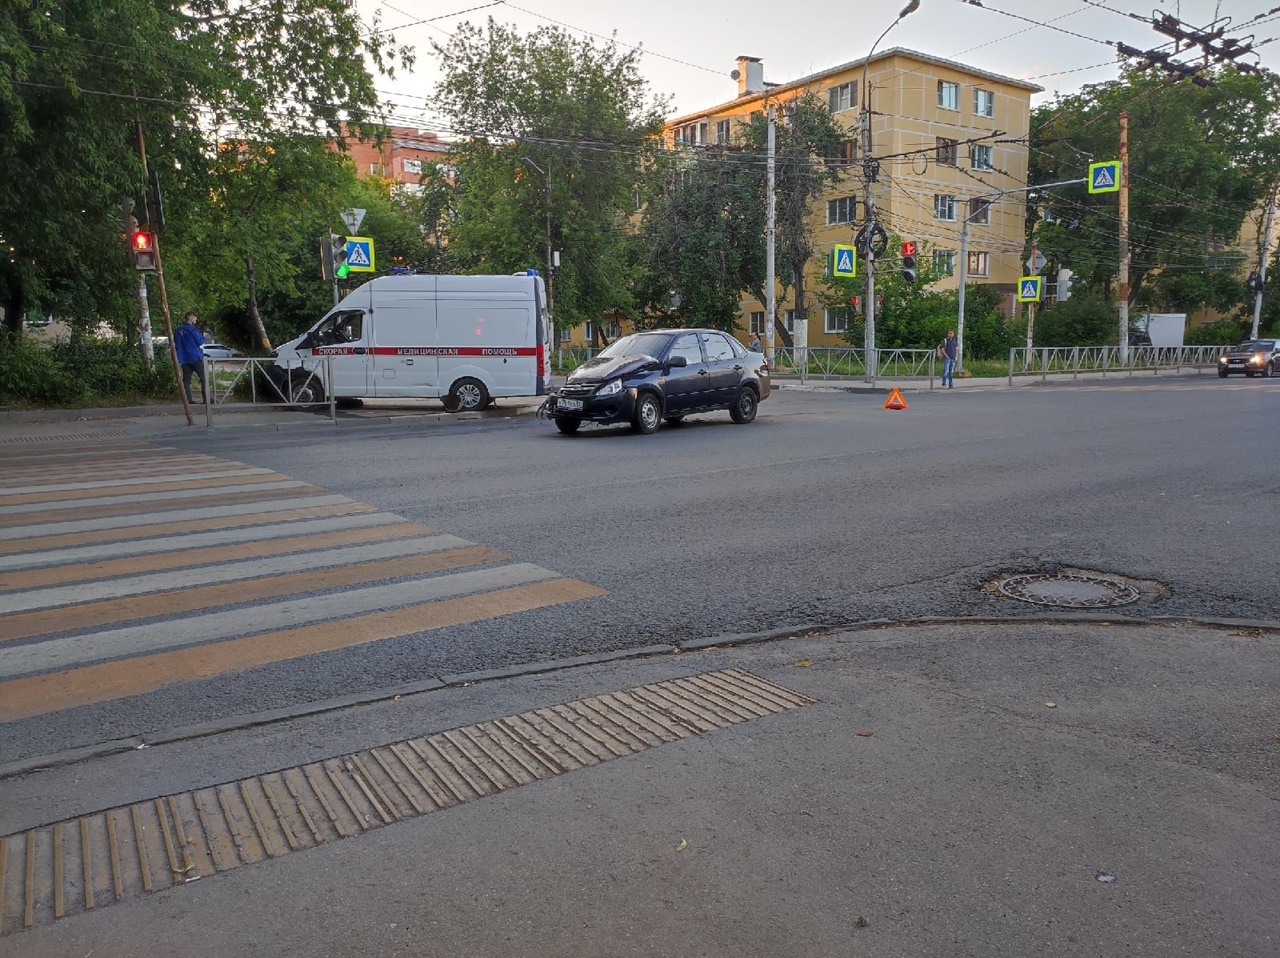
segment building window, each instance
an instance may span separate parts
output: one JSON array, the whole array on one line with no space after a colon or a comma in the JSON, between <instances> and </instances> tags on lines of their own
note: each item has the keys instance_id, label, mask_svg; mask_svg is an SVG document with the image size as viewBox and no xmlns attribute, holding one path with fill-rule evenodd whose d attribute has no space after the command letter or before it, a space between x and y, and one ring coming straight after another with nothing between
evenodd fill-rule
<instances>
[{"instance_id":1,"label":"building window","mask_svg":"<svg viewBox=\"0 0 1280 958\"><path fill-rule=\"evenodd\" d=\"M727 145L730 141L730 120L727 119L716 122L716 144Z\"/></svg>"},{"instance_id":2,"label":"building window","mask_svg":"<svg viewBox=\"0 0 1280 958\"><path fill-rule=\"evenodd\" d=\"M852 196L829 200L827 204L827 225L855 222L856 214L856 199Z\"/></svg>"},{"instance_id":3,"label":"building window","mask_svg":"<svg viewBox=\"0 0 1280 958\"><path fill-rule=\"evenodd\" d=\"M754 311L749 314L750 333L757 335L765 335L766 332L764 319L765 315L765 311Z\"/></svg>"},{"instance_id":4,"label":"building window","mask_svg":"<svg viewBox=\"0 0 1280 958\"><path fill-rule=\"evenodd\" d=\"M849 82L832 88L828 91L830 112L834 113L852 108L857 105L857 83Z\"/></svg>"},{"instance_id":5,"label":"building window","mask_svg":"<svg viewBox=\"0 0 1280 958\"><path fill-rule=\"evenodd\" d=\"M589 321L584 324L584 341L588 346L592 344L594 340L594 324Z\"/></svg>"},{"instance_id":6,"label":"building window","mask_svg":"<svg viewBox=\"0 0 1280 958\"><path fill-rule=\"evenodd\" d=\"M955 139L936 137L936 162L941 165L956 166L958 159L958 144Z\"/></svg>"},{"instance_id":7,"label":"building window","mask_svg":"<svg viewBox=\"0 0 1280 958\"><path fill-rule=\"evenodd\" d=\"M788 333L794 333L795 329L795 309L787 309L785 312L784 324Z\"/></svg>"},{"instance_id":8,"label":"building window","mask_svg":"<svg viewBox=\"0 0 1280 958\"><path fill-rule=\"evenodd\" d=\"M986 277L989 273L989 254L986 252L981 252L969 251L968 256L967 271L968 275Z\"/></svg>"},{"instance_id":9,"label":"building window","mask_svg":"<svg viewBox=\"0 0 1280 958\"><path fill-rule=\"evenodd\" d=\"M940 80L937 82L938 98L938 106L943 109L959 110L959 83Z\"/></svg>"},{"instance_id":10,"label":"building window","mask_svg":"<svg viewBox=\"0 0 1280 958\"><path fill-rule=\"evenodd\" d=\"M420 175L422 172L422 159L411 159L407 158L403 160L403 171L407 174L416 174Z\"/></svg>"},{"instance_id":11,"label":"building window","mask_svg":"<svg viewBox=\"0 0 1280 958\"><path fill-rule=\"evenodd\" d=\"M969 222L979 225L990 225L990 213L991 201L986 199L974 199L969 201L969 212L968 216Z\"/></svg>"},{"instance_id":12,"label":"building window","mask_svg":"<svg viewBox=\"0 0 1280 958\"><path fill-rule=\"evenodd\" d=\"M994 113L994 92L975 88L974 93L974 112L976 116L993 117Z\"/></svg>"},{"instance_id":13,"label":"building window","mask_svg":"<svg viewBox=\"0 0 1280 958\"><path fill-rule=\"evenodd\" d=\"M369 171L370 175L380 177L385 176L385 168L383 164L377 163L369 163Z\"/></svg>"},{"instance_id":14,"label":"building window","mask_svg":"<svg viewBox=\"0 0 1280 958\"><path fill-rule=\"evenodd\" d=\"M708 123L704 121L690 124L677 128L675 132L675 143L680 146L691 146L706 145L708 141Z\"/></svg>"},{"instance_id":15,"label":"building window","mask_svg":"<svg viewBox=\"0 0 1280 958\"><path fill-rule=\"evenodd\" d=\"M993 149L992 145L974 144L971 147L971 165L973 169L980 170L993 170Z\"/></svg>"},{"instance_id":16,"label":"building window","mask_svg":"<svg viewBox=\"0 0 1280 958\"><path fill-rule=\"evenodd\" d=\"M956 250L933 250L933 269L936 274L942 276L949 276L955 274L956 254Z\"/></svg>"},{"instance_id":17,"label":"building window","mask_svg":"<svg viewBox=\"0 0 1280 958\"><path fill-rule=\"evenodd\" d=\"M935 212L935 219L953 221L956 219L956 214L955 197L951 195L935 194L934 198Z\"/></svg>"},{"instance_id":18,"label":"building window","mask_svg":"<svg viewBox=\"0 0 1280 958\"><path fill-rule=\"evenodd\" d=\"M835 309L829 308L824 309L824 332L830 334L847 332L849 320L847 307L840 307Z\"/></svg>"}]
</instances>

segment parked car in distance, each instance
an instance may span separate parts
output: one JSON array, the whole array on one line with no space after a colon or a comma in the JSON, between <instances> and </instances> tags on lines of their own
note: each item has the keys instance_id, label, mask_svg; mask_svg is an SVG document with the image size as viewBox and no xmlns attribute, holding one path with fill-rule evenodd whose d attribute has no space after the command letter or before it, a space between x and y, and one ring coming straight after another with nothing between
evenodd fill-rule
<instances>
[{"instance_id":1,"label":"parked car in distance","mask_svg":"<svg viewBox=\"0 0 1280 958\"><path fill-rule=\"evenodd\" d=\"M210 342L203 345L204 356L209 359L225 359L241 357L244 354L238 350L216 342Z\"/></svg>"},{"instance_id":2,"label":"parked car in distance","mask_svg":"<svg viewBox=\"0 0 1280 958\"><path fill-rule=\"evenodd\" d=\"M768 364L764 353L751 352L727 334L713 329L674 329L639 332L619 339L573 371L548 401L548 413L562 434L575 433L585 421L601 424L630 423L634 430L647 435L655 432L663 420L673 425L692 413L727 410L735 423L749 423L755 418L759 402L769 397L771 382Z\"/></svg>"},{"instance_id":3,"label":"parked car in distance","mask_svg":"<svg viewBox=\"0 0 1280 958\"><path fill-rule=\"evenodd\" d=\"M1242 373L1248 377L1253 377L1260 374L1264 377L1272 377L1280 365L1280 340L1270 339L1255 339L1242 342L1226 351L1218 360L1218 377L1225 378L1232 373Z\"/></svg>"}]
</instances>

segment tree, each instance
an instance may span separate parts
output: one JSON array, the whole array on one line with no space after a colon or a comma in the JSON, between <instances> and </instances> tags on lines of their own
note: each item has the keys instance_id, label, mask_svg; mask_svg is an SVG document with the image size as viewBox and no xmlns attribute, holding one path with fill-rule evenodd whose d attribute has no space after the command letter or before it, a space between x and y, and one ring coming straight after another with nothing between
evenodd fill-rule
<instances>
[{"instance_id":1,"label":"tree","mask_svg":"<svg viewBox=\"0 0 1280 958\"><path fill-rule=\"evenodd\" d=\"M35 0L28 4L9 4L0 25L0 174L6 183L24 185L0 194L1 238L10 255L0 262L0 294L7 330L16 335L30 306L66 314L86 325L104 312L119 320L127 290L137 282L124 253L122 200L140 191L142 176L133 121L143 122L150 165L161 171L168 216L178 235L184 218L209 221L212 198L200 190L204 170L216 164L213 136L265 143L271 137L304 133L342 137L345 122L357 134L375 125L378 99L369 67L388 72L413 60L386 31L361 25L345 0L264 0L247 5L235 0L119 0L107 5L91 0ZM182 255L166 238L166 254Z\"/></svg>"},{"instance_id":2,"label":"tree","mask_svg":"<svg viewBox=\"0 0 1280 958\"><path fill-rule=\"evenodd\" d=\"M432 44L444 71L434 102L455 129L469 135L452 152L448 211L444 228L451 257L461 270L508 273L546 262L548 212L552 247L564 253L553 282L557 323L563 327L616 310L633 312L626 235L645 163L654 150L667 104L649 98L647 83L638 71L639 50L623 51L612 41L600 46L556 28L544 28L525 36L490 19L486 30L464 23L446 44Z\"/></svg>"},{"instance_id":3,"label":"tree","mask_svg":"<svg viewBox=\"0 0 1280 958\"><path fill-rule=\"evenodd\" d=\"M813 204L828 188L841 180L846 170L837 161L848 134L835 123L825 99L810 90L783 105L775 136L775 251L776 273L784 298L793 287L796 323L807 322L806 270L815 253L811 216ZM766 113L754 113L741 138L744 147L760 159L768 153L768 122ZM765 179L763 165L760 170L760 205L765 203ZM762 281L754 292L762 304L769 301Z\"/></svg>"},{"instance_id":4,"label":"tree","mask_svg":"<svg viewBox=\"0 0 1280 958\"><path fill-rule=\"evenodd\" d=\"M1241 258L1231 254L1246 218L1272 187L1280 160L1280 89L1270 75L1241 73L1230 67L1213 72L1213 85L1205 88L1130 69L1116 81L1093 85L1032 112L1031 182L1046 183L1083 177L1090 162L1117 157L1119 113L1129 113L1130 253L1130 303L1189 312L1205 305L1232 306L1227 287L1210 279L1215 274L1235 274ZM1053 219L1035 230L1040 251L1076 272L1077 289L1111 292L1118 268L1118 221L1114 194L1088 194L1084 186L1057 188L1039 204ZM1239 302L1244 290L1236 281L1234 303Z\"/></svg>"},{"instance_id":5,"label":"tree","mask_svg":"<svg viewBox=\"0 0 1280 958\"><path fill-rule=\"evenodd\" d=\"M724 147L681 154L662 165L660 192L646 205L636 246L641 263L634 290L642 314L664 325L707 326L733 332L738 321L742 291L761 288L765 279L765 208L760 200L761 172L758 164Z\"/></svg>"}]
</instances>

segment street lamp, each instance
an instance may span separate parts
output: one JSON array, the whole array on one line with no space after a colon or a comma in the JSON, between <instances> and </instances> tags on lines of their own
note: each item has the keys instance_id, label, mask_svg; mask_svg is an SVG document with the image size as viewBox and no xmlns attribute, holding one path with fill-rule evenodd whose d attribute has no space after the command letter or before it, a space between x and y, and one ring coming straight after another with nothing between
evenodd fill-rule
<instances>
[{"instance_id":1,"label":"street lamp","mask_svg":"<svg viewBox=\"0 0 1280 958\"><path fill-rule=\"evenodd\" d=\"M546 273L547 303L547 311L553 315L553 258L551 224L551 182L549 167L545 170L529 157L522 156L521 161L545 178L544 198L545 216Z\"/></svg>"},{"instance_id":2,"label":"street lamp","mask_svg":"<svg viewBox=\"0 0 1280 958\"><path fill-rule=\"evenodd\" d=\"M878 45L893 28L907 16L919 9L920 0L910 0L894 20L880 35L873 44L864 62L862 82L863 93L861 115L861 130L863 153L864 193L867 214L863 232L866 238L865 254L866 266L866 293L864 346L866 377L867 381L874 381L876 372L875 347L875 315L874 254L872 247L876 225L876 211L871 186L876 181L878 174L877 164L872 154L870 95L868 74L870 62Z\"/></svg>"}]
</instances>

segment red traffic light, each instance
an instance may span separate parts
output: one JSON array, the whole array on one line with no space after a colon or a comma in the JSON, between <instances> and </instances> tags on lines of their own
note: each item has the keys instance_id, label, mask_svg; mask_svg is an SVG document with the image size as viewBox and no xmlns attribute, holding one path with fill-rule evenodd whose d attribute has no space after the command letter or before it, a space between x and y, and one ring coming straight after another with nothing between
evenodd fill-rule
<instances>
[{"instance_id":1,"label":"red traffic light","mask_svg":"<svg viewBox=\"0 0 1280 958\"><path fill-rule=\"evenodd\" d=\"M151 252L154 248L154 244L152 235L149 231L143 230L137 230L132 233L131 240L131 245L134 252Z\"/></svg>"},{"instance_id":2,"label":"red traffic light","mask_svg":"<svg viewBox=\"0 0 1280 958\"><path fill-rule=\"evenodd\" d=\"M141 271L156 271L158 267L153 233L148 230L133 230L130 235L130 249L135 268Z\"/></svg>"},{"instance_id":3,"label":"red traffic light","mask_svg":"<svg viewBox=\"0 0 1280 958\"><path fill-rule=\"evenodd\" d=\"M901 251L903 256L913 256L917 255L917 244L913 241L904 241L902 244Z\"/></svg>"}]
</instances>

